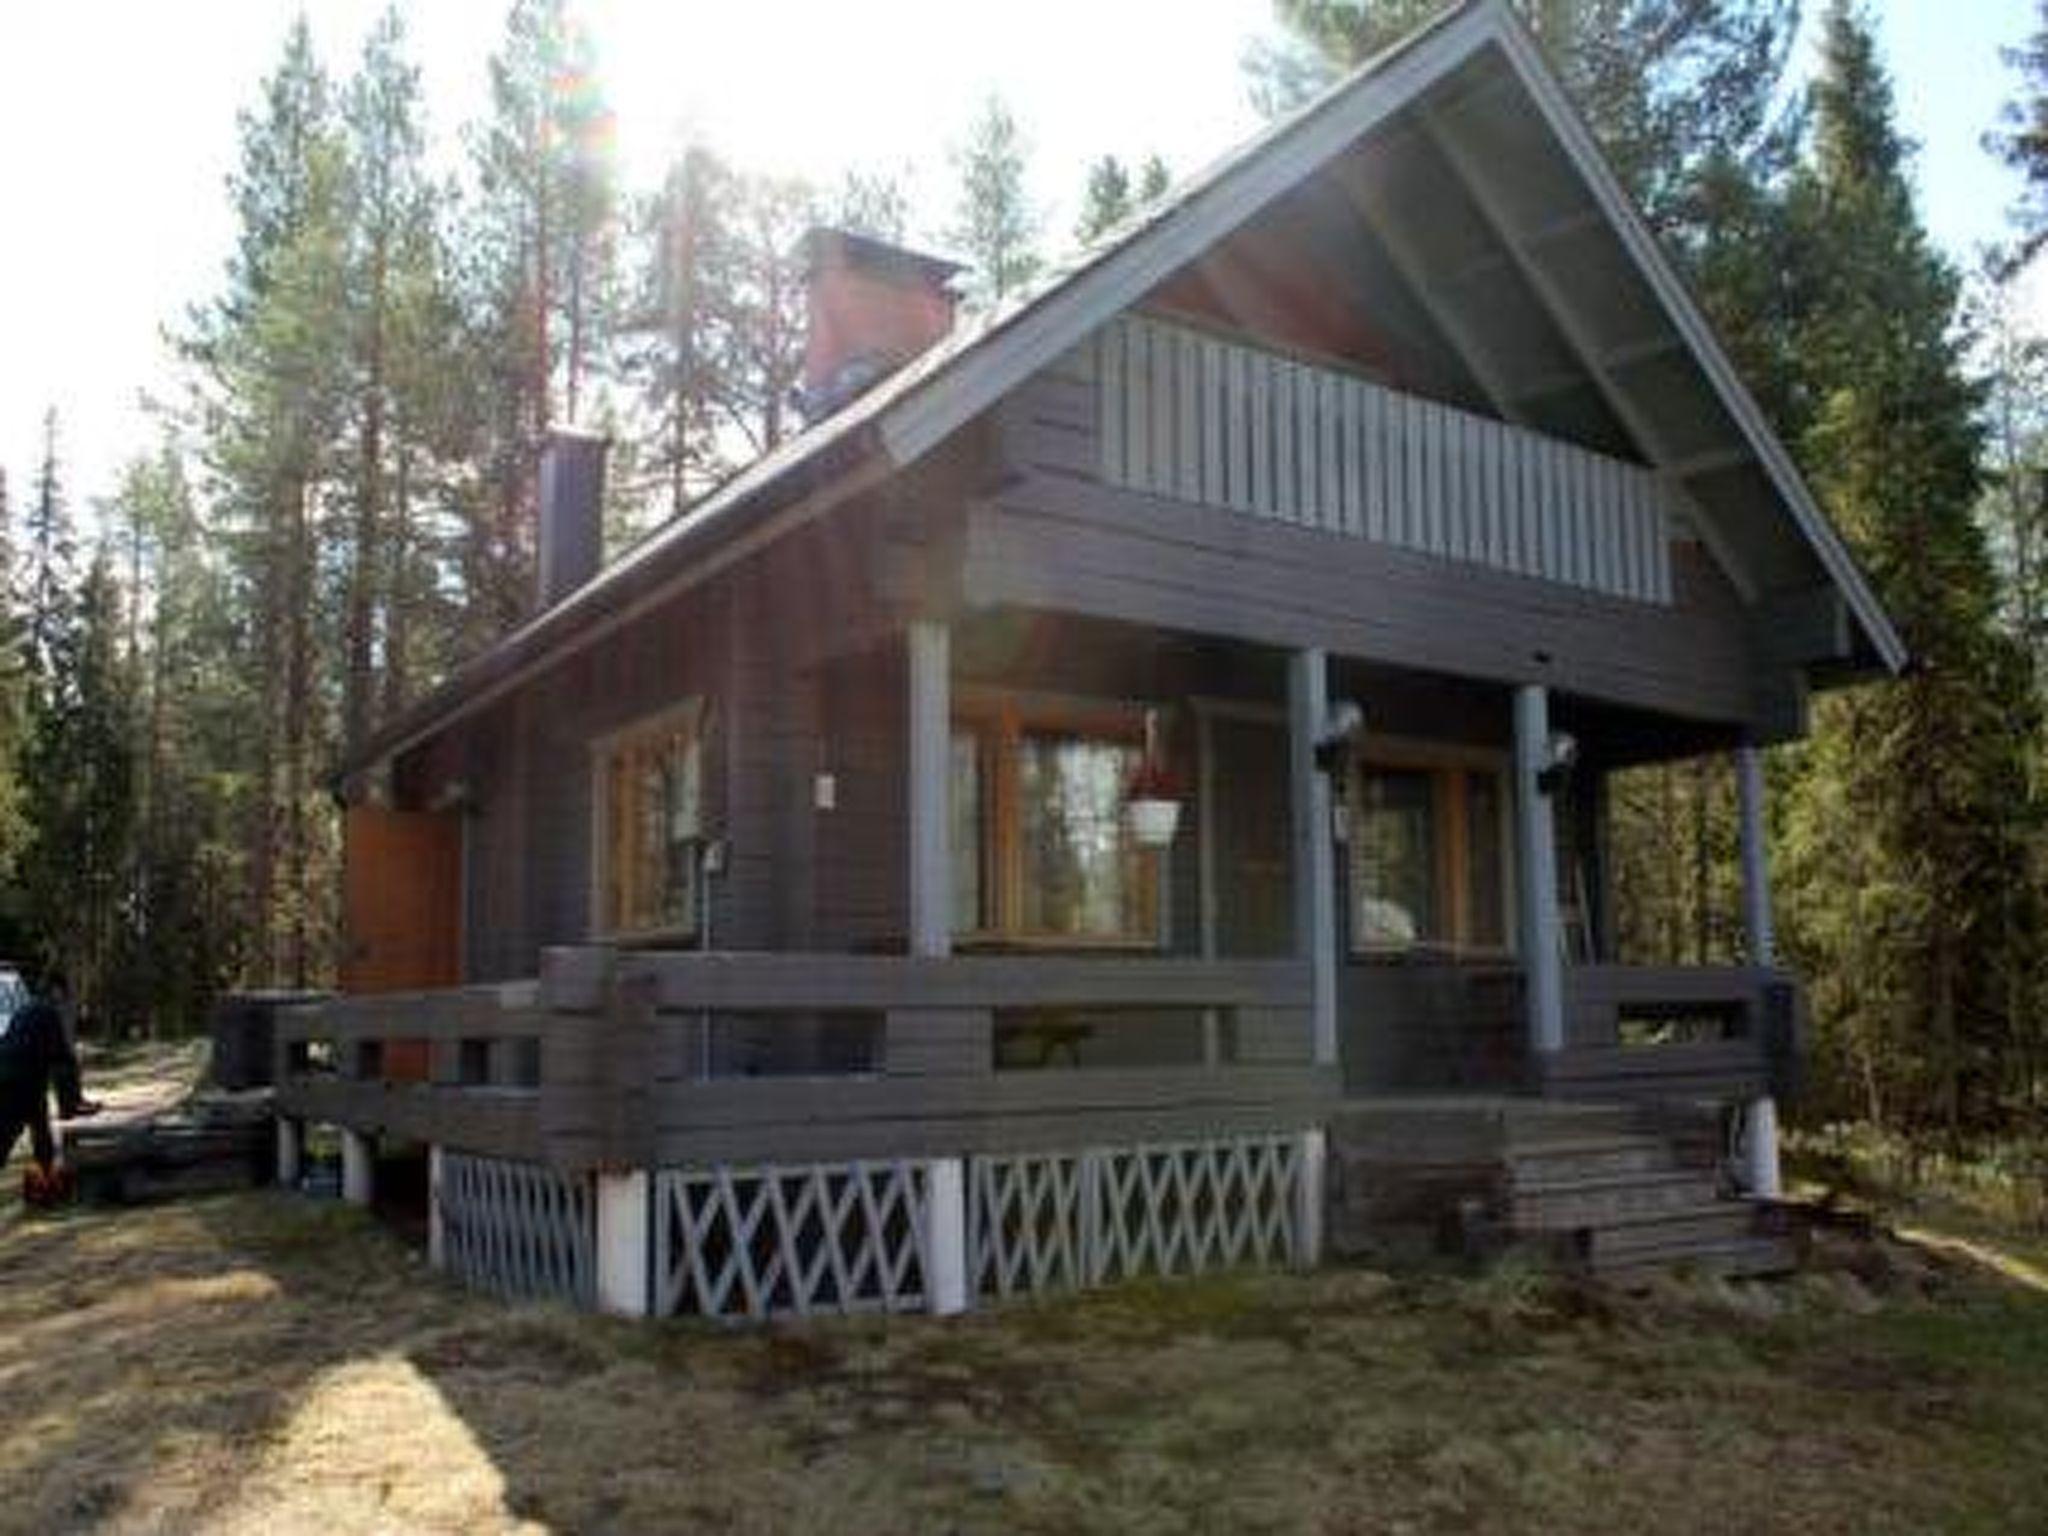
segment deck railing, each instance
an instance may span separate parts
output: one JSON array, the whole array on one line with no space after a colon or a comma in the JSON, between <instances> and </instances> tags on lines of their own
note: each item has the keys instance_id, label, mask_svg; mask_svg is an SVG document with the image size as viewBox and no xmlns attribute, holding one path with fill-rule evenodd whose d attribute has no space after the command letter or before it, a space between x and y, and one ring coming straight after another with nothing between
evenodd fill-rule
<instances>
[{"instance_id":1,"label":"deck railing","mask_svg":"<svg viewBox=\"0 0 2048 1536\"><path fill-rule=\"evenodd\" d=\"M1028 957L915 958L810 954L710 954L564 949L549 952L538 982L444 992L353 997L291 1011L279 1022L279 1112L474 1153L542 1162L561 1169L1030 1151L1083 1144L1142 1141L1307 1123L1337 1094L1336 1072L1309 1062L1309 972L1300 962ZM763 1076L716 1048L720 1032L742 1027L773 1042L846 1026L872 1043L865 1051L770 1053ZM1154 1038L1164 1018L1195 1043L1162 1063L1121 1051L1122 1036ZM1004 1067L1005 1043L1022 1034L1054 1040L1052 1068Z\"/></svg>"},{"instance_id":2,"label":"deck railing","mask_svg":"<svg viewBox=\"0 0 2048 1536\"><path fill-rule=\"evenodd\" d=\"M1768 968L1725 966L1666 967L1591 965L1570 967L1565 972L1566 1049L1542 1062L1542 1087L1552 1096L1606 1099L1743 1101L1769 1093L1785 1099L1796 1091L1800 1000L1796 983L1788 973Z\"/></svg>"}]
</instances>

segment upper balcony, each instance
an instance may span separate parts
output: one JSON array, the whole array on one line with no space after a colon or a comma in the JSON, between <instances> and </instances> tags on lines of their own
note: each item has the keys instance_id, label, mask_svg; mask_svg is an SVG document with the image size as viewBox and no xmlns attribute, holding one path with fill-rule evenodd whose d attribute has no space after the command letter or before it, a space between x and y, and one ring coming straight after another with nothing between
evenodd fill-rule
<instances>
[{"instance_id":1,"label":"upper balcony","mask_svg":"<svg viewBox=\"0 0 2048 1536\"><path fill-rule=\"evenodd\" d=\"M1190 326L1134 314L1113 322L1067 364L1075 375L1094 374L1099 476L1107 483L1653 604L1672 602L1672 495L1664 478L1654 471L1534 431L1383 386L1355 373L1221 338Z\"/></svg>"}]
</instances>

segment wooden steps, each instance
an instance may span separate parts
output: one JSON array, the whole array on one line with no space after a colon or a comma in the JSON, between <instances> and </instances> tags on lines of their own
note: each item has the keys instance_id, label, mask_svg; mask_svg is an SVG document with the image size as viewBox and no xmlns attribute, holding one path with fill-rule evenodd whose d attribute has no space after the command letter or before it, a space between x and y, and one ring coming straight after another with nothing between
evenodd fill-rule
<instances>
[{"instance_id":1,"label":"wooden steps","mask_svg":"<svg viewBox=\"0 0 2048 1536\"><path fill-rule=\"evenodd\" d=\"M1385 1258L1448 1250L1480 1255L1511 1250L1545 1255L1570 1268L1631 1284L1676 1269L1727 1275L1778 1273L1793 1266L1791 1245L1762 1226L1752 1202L1724 1193L1714 1137L1687 1123L1658 1122L1631 1107L1526 1101L1409 1100L1350 1104L1332 1120L1329 1235L1338 1254Z\"/></svg>"}]
</instances>

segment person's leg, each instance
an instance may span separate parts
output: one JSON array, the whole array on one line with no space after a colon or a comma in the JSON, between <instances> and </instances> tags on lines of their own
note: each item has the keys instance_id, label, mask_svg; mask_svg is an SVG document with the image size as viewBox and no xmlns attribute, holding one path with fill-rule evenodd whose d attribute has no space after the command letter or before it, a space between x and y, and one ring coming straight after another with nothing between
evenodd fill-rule
<instances>
[{"instance_id":1,"label":"person's leg","mask_svg":"<svg viewBox=\"0 0 2048 1536\"><path fill-rule=\"evenodd\" d=\"M16 1102L13 1095L0 1096L0 1165L4 1165L11 1157L15 1145L28 1122L28 1116Z\"/></svg>"},{"instance_id":2,"label":"person's leg","mask_svg":"<svg viewBox=\"0 0 2048 1536\"><path fill-rule=\"evenodd\" d=\"M56 1051L51 1066L51 1083L56 1095L60 1118L69 1119L85 1118L99 1113L101 1105L84 1097L78 1059L74 1048L68 1037L61 1037L61 1048Z\"/></svg>"},{"instance_id":3,"label":"person's leg","mask_svg":"<svg viewBox=\"0 0 2048 1536\"><path fill-rule=\"evenodd\" d=\"M31 1140L32 1154L36 1162L47 1175L55 1165L57 1149L48 1112L47 1095L39 1092L32 1105L28 1107L27 1124Z\"/></svg>"}]
</instances>

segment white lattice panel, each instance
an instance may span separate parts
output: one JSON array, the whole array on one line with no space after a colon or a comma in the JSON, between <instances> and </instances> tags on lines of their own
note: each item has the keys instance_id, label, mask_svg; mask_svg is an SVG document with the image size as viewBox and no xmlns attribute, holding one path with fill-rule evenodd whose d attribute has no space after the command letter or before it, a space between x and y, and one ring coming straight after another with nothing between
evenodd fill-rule
<instances>
[{"instance_id":1,"label":"white lattice panel","mask_svg":"<svg viewBox=\"0 0 2048 1536\"><path fill-rule=\"evenodd\" d=\"M1145 1275L1199 1274L1216 1269L1284 1263L1292 1253L1300 1156L1297 1137L1277 1137L1135 1148L1101 1153L1100 1191L1097 1202L1098 1244L1093 1278L1099 1283Z\"/></svg>"},{"instance_id":2,"label":"white lattice panel","mask_svg":"<svg viewBox=\"0 0 2048 1536\"><path fill-rule=\"evenodd\" d=\"M660 1171L655 1181L657 1311L721 1317L919 1309L925 1302L928 1183L924 1164L909 1162L854 1162L841 1164Z\"/></svg>"},{"instance_id":3,"label":"white lattice panel","mask_svg":"<svg viewBox=\"0 0 2048 1536\"><path fill-rule=\"evenodd\" d=\"M438 1199L446 1266L451 1273L471 1285L509 1297L561 1300L588 1306L594 1294L594 1213L590 1179L516 1161L445 1152Z\"/></svg>"},{"instance_id":4,"label":"white lattice panel","mask_svg":"<svg viewBox=\"0 0 2048 1536\"><path fill-rule=\"evenodd\" d=\"M1002 1296L1077 1288L1090 1282L1089 1246L1084 1237L1090 1225L1083 1195L1096 1178L1093 1153L976 1158L970 1167L969 1273L977 1289Z\"/></svg>"},{"instance_id":5,"label":"white lattice panel","mask_svg":"<svg viewBox=\"0 0 2048 1536\"><path fill-rule=\"evenodd\" d=\"M972 1167L969 1230L972 1271L978 1290L1000 1296L1110 1282L1145 1275L1197 1274L1218 1269L1283 1264L1296 1252L1301 1151L1298 1135L1091 1150L1073 1154L977 1158Z\"/></svg>"}]
</instances>

